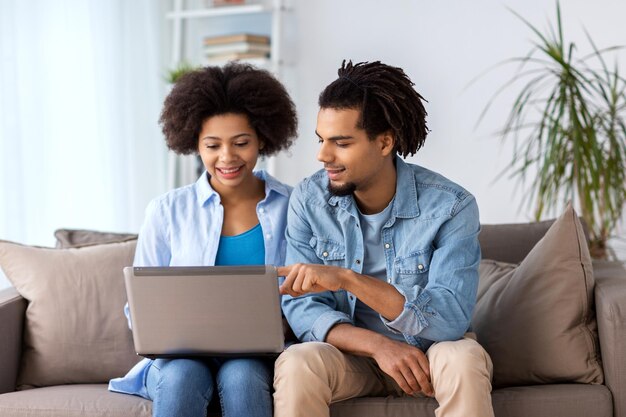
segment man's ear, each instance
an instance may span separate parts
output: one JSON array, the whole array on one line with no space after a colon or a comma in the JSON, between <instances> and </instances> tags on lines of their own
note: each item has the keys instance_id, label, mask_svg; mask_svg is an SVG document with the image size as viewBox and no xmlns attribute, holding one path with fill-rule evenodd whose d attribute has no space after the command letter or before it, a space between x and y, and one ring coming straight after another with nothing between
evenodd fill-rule
<instances>
[{"instance_id":1,"label":"man's ear","mask_svg":"<svg viewBox=\"0 0 626 417\"><path fill-rule=\"evenodd\" d=\"M381 153L383 156L387 156L393 152L395 141L392 131L388 131L383 133L379 136L380 140L381 148Z\"/></svg>"}]
</instances>

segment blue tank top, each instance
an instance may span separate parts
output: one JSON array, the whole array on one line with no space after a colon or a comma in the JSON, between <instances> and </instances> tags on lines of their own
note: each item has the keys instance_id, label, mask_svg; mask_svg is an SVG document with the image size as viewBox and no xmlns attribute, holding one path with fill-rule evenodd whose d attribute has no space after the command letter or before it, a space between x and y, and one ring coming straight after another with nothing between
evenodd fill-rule
<instances>
[{"instance_id":1,"label":"blue tank top","mask_svg":"<svg viewBox=\"0 0 626 417\"><path fill-rule=\"evenodd\" d=\"M255 227L243 233L233 236L221 236L219 242L215 263L215 265L261 265L265 264L265 250L263 232L260 224L257 224Z\"/></svg>"}]
</instances>

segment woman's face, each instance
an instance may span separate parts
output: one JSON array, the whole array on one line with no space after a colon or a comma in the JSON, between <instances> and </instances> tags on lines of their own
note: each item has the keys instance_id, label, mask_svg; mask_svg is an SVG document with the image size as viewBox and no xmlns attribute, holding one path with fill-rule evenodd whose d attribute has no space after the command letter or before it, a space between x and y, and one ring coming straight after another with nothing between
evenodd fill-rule
<instances>
[{"instance_id":1,"label":"woman's face","mask_svg":"<svg viewBox=\"0 0 626 417\"><path fill-rule=\"evenodd\" d=\"M203 122L198 143L198 151L205 167L211 176L210 182L212 187L218 192L231 190L240 186L253 185L255 178L252 171L257 161L261 144L254 129L252 128L246 115L228 113L209 117Z\"/></svg>"}]
</instances>

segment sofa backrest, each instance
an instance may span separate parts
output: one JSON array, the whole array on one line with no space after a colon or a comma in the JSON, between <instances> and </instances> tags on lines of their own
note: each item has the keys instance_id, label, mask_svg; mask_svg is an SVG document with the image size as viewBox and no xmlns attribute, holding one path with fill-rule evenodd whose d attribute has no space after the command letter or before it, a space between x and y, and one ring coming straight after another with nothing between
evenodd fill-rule
<instances>
[{"instance_id":1,"label":"sofa backrest","mask_svg":"<svg viewBox=\"0 0 626 417\"><path fill-rule=\"evenodd\" d=\"M479 238L482 254L482 259L488 259L510 263L520 263L535 245L545 234L552 224L554 223L555 219L545 220L546 221L523 223L499 224L482 224ZM586 240L589 241L589 235L587 226L583 219L579 218L582 224Z\"/></svg>"}]
</instances>

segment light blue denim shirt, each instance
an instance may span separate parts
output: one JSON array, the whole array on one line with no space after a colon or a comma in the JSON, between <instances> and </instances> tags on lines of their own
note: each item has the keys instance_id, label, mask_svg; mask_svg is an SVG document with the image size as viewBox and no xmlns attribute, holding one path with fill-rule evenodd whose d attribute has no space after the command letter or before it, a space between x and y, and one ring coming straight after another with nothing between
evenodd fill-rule
<instances>
[{"instance_id":1,"label":"light blue denim shirt","mask_svg":"<svg viewBox=\"0 0 626 417\"><path fill-rule=\"evenodd\" d=\"M133 266L214 266L219 243L223 222L223 207L220 202L220 196L210 185L206 171L194 184L173 190L151 201L146 210L145 219L139 234ZM282 183L263 171L258 171L254 174L265 182L265 198L257 204L256 212L263 232L265 252L265 263L278 266L284 264L286 243L285 238L286 217L291 187ZM124 377L111 380L109 384L109 390L149 398L144 383L151 360L145 359L134 366ZM125 313L128 318L128 306L126 305Z\"/></svg>"},{"instance_id":2,"label":"light blue denim shirt","mask_svg":"<svg viewBox=\"0 0 626 417\"><path fill-rule=\"evenodd\" d=\"M381 316L382 321L391 331L401 333L408 343L425 351L434 341L457 340L468 330L476 298L480 255L478 236L480 229L478 208L474 198L468 191L440 175L419 166L408 164L396 157L397 181L391 216L381 231L384 251L387 279L405 298L404 309L395 320L389 321ZM352 196L334 196L329 193L327 174L322 170L298 184L291 196L288 215L286 264L312 263L341 266L362 274L364 247L357 206ZM285 294L282 299L283 311L296 335L301 341L324 341L330 329L338 323L354 323L355 295L343 291L316 293L294 298Z\"/></svg>"}]
</instances>

